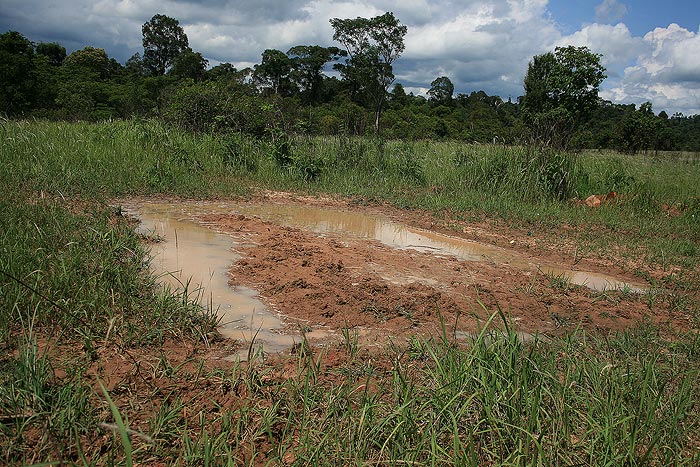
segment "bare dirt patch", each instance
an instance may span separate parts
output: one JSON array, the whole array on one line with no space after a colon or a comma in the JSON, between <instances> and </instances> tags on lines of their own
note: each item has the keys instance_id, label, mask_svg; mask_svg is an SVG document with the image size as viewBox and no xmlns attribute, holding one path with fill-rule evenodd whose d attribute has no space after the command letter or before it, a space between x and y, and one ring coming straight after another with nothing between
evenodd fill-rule
<instances>
[{"instance_id":1,"label":"bare dirt patch","mask_svg":"<svg viewBox=\"0 0 700 467\"><path fill-rule=\"evenodd\" d=\"M539 273L485 261L466 261L419 251L392 248L376 241L351 238L331 233L323 235L277 224L252 216L219 214L198 215L196 220L233 236L244 247L237 249L242 256L231 268L230 284L256 288L268 305L282 314L290 327L299 328L320 326L336 330L348 327L361 329L370 338L475 330L499 307L520 330L529 333L559 334L580 326L589 330L621 330L642 321L652 322L664 329L686 329L692 326L692 317L671 308L665 299L653 300L649 293L627 293L623 291L598 292ZM456 232L454 223L436 219L426 212L404 211L381 205L364 206L337 199L301 197L269 192L264 201L284 205L309 204L343 210L379 213L407 224L519 250L539 261L566 261L561 252L543 239L504 228L494 231L490 225L466 225ZM588 258L580 265L588 270L618 275L622 279L630 278L621 269L610 266L609 260L596 261Z\"/></svg>"}]
</instances>

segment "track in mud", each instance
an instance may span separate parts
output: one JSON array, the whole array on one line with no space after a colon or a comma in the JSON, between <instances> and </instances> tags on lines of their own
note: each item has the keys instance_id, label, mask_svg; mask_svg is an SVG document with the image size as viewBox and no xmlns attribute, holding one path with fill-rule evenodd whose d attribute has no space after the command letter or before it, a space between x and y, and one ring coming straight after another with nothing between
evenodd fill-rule
<instances>
[{"instance_id":1,"label":"track in mud","mask_svg":"<svg viewBox=\"0 0 700 467\"><path fill-rule=\"evenodd\" d=\"M500 307L523 333L554 333L581 325L587 328L620 329L644 318L681 327L683 319L658 309L652 314L638 293L645 286L596 271L576 271L549 258L531 257L524 253L396 223L380 213L359 212L348 205L331 209L322 200L300 203L285 199L263 203L182 201L172 202L137 200L124 201L127 211L139 215L147 225L161 225L158 235L166 235L166 230L178 231L174 255L178 261L190 256L198 264L207 255L196 250L210 240L193 240L197 245L190 250L183 237L186 231L209 227L201 235L217 239L215 248L220 248L215 272L213 262L204 259L204 279L192 278L207 290L214 276L225 277L223 270L229 265L227 293L256 290L260 297L244 292L228 304L220 302L224 335L246 341L257 332L267 351L277 351L301 340L302 332L309 338L322 340L343 328L354 328L365 342L384 341L387 336L430 335L446 332L454 336L467 336ZM162 271L181 270L178 262L160 266ZM215 291L203 294L214 300Z\"/></svg>"}]
</instances>

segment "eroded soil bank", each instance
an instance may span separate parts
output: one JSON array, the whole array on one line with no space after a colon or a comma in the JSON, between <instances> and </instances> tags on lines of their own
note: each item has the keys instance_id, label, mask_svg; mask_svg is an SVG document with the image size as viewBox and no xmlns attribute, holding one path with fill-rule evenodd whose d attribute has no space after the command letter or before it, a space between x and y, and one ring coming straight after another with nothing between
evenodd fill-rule
<instances>
[{"instance_id":1,"label":"eroded soil bank","mask_svg":"<svg viewBox=\"0 0 700 467\"><path fill-rule=\"evenodd\" d=\"M282 335L307 335L319 343L339 336L344 328L355 329L364 344L385 343L387 338L448 333L459 338L477 330L495 312L500 309L525 336L533 334L556 335L580 327L590 330L619 330L643 321L653 322L661 329L686 329L694 326L691 316L674 309L664 291L648 289L642 280L611 264L615 261L579 258L540 238L503 228L495 230L486 226L441 222L422 212L400 211L382 205L360 205L342 200L294 196L282 193L270 193L251 202L187 201L145 199L121 201L130 208L171 206L183 220L190 220L232 237L236 258L229 271L229 286L257 290L261 301L283 320Z\"/></svg>"}]
</instances>

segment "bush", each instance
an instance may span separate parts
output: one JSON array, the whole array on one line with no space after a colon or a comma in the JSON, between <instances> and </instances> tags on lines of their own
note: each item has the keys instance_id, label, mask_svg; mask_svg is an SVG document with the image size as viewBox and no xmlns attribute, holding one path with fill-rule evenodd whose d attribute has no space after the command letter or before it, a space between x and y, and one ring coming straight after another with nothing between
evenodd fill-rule
<instances>
[{"instance_id":1,"label":"bush","mask_svg":"<svg viewBox=\"0 0 700 467\"><path fill-rule=\"evenodd\" d=\"M293 140L287 135L283 133L274 133L270 144L270 155L278 167L286 169L291 176L298 177L307 182L315 181L321 174L323 170L324 164L322 157L318 155L318 149L313 140L305 140L301 142Z\"/></svg>"},{"instance_id":2,"label":"bush","mask_svg":"<svg viewBox=\"0 0 700 467\"><path fill-rule=\"evenodd\" d=\"M543 198L561 200L570 198L574 195L578 179L584 174L580 169L575 155L544 148L530 148L526 149L515 149L510 151L494 150L490 154L482 150L480 155L470 153L468 149L460 149L453 158L453 162L466 188L481 191L486 191L494 194L507 193L521 200L537 200Z\"/></svg>"},{"instance_id":3,"label":"bush","mask_svg":"<svg viewBox=\"0 0 700 467\"><path fill-rule=\"evenodd\" d=\"M271 141L269 143L271 157L279 167L286 168L290 167L293 161L292 152L293 143L288 135L281 133L273 133Z\"/></svg>"},{"instance_id":4,"label":"bush","mask_svg":"<svg viewBox=\"0 0 700 467\"><path fill-rule=\"evenodd\" d=\"M557 200L564 200L570 198L573 194L575 184L574 179L577 173L576 157L572 153L556 152L550 152L544 149L539 151L535 163L534 170L539 182L539 185L543 193Z\"/></svg>"},{"instance_id":5,"label":"bush","mask_svg":"<svg viewBox=\"0 0 700 467\"><path fill-rule=\"evenodd\" d=\"M186 130L199 133L208 132L220 133L239 132L257 136L263 136L275 127L277 120L274 106L261 97L247 95L241 90L227 86L218 82L212 82L197 84L186 82L176 88L166 99L162 116L166 122L173 124Z\"/></svg>"},{"instance_id":6,"label":"bush","mask_svg":"<svg viewBox=\"0 0 700 467\"><path fill-rule=\"evenodd\" d=\"M316 157L312 154L306 153L296 153L293 160L292 167L304 181L309 182L316 180L322 173L323 169L323 160Z\"/></svg>"}]
</instances>

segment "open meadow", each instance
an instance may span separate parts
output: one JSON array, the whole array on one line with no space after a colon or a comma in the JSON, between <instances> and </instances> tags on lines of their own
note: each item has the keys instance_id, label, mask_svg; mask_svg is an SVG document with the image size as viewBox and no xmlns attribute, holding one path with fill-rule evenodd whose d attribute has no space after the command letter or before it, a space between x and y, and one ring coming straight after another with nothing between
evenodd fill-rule
<instances>
[{"instance_id":1,"label":"open meadow","mask_svg":"<svg viewBox=\"0 0 700 467\"><path fill-rule=\"evenodd\" d=\"M94 123L0 121L0 463L6 465L331 465L457 465L461 466L700 465L700 165L700 154L661 152L634 155L594 151L574 153L531 147L424 141L407 142L356 137L193 135L149 119ZM229 285L257 291L262 304L281 320L281 332L295 343L277 354L223 333L221 317L196 283L181 289L162 287L150 266L156 245L174 241L139 229L137 214L166 205L177 206L176 217L231 239L237 254L226 275ZM400 230L406 239L380 237L378 222ZM340 216L336 224L321 216Z\"/></svg>"}]
</instances>

